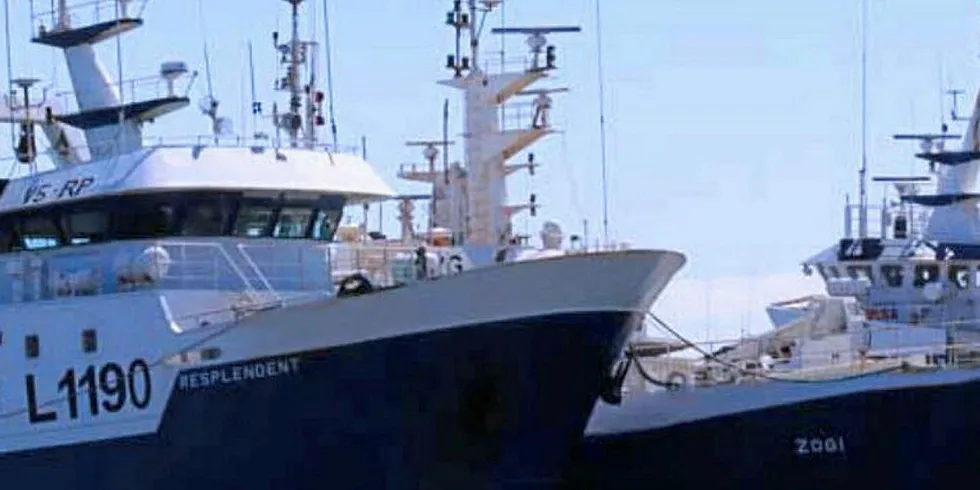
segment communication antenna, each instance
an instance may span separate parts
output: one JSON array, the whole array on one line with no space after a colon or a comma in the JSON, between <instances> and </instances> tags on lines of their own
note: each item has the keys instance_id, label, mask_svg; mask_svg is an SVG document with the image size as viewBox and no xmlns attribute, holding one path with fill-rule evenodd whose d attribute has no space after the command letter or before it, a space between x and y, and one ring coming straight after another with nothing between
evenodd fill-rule
<instances>
[{"instance_id":1,"label":"communication antenna","mask_svg":"<svg viewBox=\"0 0 980 490\"><path fill-rule=\"evenodd\" d=\"M862 0L861 31L862 40L861 55L861 97L862 101L861 112L861 124L862 128L861 143L861 167L859 172L860 186L859 219L859 238L866 238L868 233L867 224L868 201L867 196L867 84L867 23L868 11L867 0Z\"/></svg>"},{"instance_id":2,"label":"communication antenna","mask_svg":"<svg viewBox=\"0 0 980 490\"><path fill-rule=\"evenodd\" d=\"M461 49L463 30L472 27L471 16L475 9L475 5L470 0L470 11L463 11L462 0L454 0L453 5L453 9L447 13L446 24L455 27L455 54L451 54L447 56L447 68L454 71L454 78L461 78L464 71L470 70L470 57L462 56Z\"/></svg>"},{"instance_id":3,"label":"communication antenna","mask_svg":"<svg viewBox=\"0 0 980 490\"><path fill-rule=\"evenodd\" d=\"M301 40L299 32L299 6L304 0L284 0L291 5L291 35L290 40L280 43L279 32L273 32L273 45L278 54L278 61L285 73L276 79L275 90L288 93L288 107L281 116L278 112L274 118L277 129L283 129L288 133L291 147L295 148L300 146L300 138L304 148L314 148L317 143L317 128L325 123L322 113L323 92L316 89L316 61L315 50L318 45L314 42ZM301 70L307 70L308 81L304 84L301 80Z\"/></svg>"},{"instance_id":4,"label":"communication antenna","mask_svg":"<svg viewBox=\"0 0 980 490\"><path fill-rule=\"evenodd\" d=\"M562 87L560 88L538 89L524 90L516 93L515 95L519 96L542 95L552 94L559 93L566 93L570 90L566 87Z\"/></svg>"},{"instance_id":5,"label":"communication antenna","mask_svg":"<svg viewBox=\"0 0 980 490\"><path fill-rule=\"evenodd\" d=\"M299 43L298 8L302 0L287 0L291 5L291 25L292 37L290 41L280 44L278 31L273 33L273 42L276 49L281 54L280 63L286 66L285 76L277 81L277 90L289 91L289 100L288 109L285 114L281 115L276 114L275 119L277 130L281 128L286 130L289 136L291 146L295 148L298 144L299 133L302 128L302 117L300 113L301 105L301 93L299 85L299 66L301 62L298 43Z\"/></svg>"},{"instance_id":6,"label":"communication antenna","mask_svg":"<svg viewBox=\"0 0 980 490\"><path fill-rule=\"evenodd\" d=\"M964 94L964 91L960 89L952 89L945 92L952 97L952 108L950 112L951 120L954 121L967 121L970 119L967 117L960 117L958 114L958 102L959 96Z\"/></svg>"},{"instance_id":7,"label":"communication antenna","mask_svg":"<svg viewBox=\"0 0 980 490\"><path fill-rule=\"evenodd\" d=\"M444 184L448 185L450 183L448 157L448 147L450 143L448 138L449 110L449 100L448 98L444 100L443 109L443 149L442 153L443 159L443 174Z\"/></svg>"},{"instance_id":8,"label":"communication antenna","mask_svg":"<svg viewBox=\"0 0 980 490\"><path fill-rule=\"evenodd\" d=\"M597 32L596 36L597 68L599 108L599 113L601 160L601 181L603 209L603 238L607 246L609 242L608 219L607 167L607 151L606 138L604 81L602 39L601 8L601 0L596 0L596 26Z\"/></svg>"},{"instance_id":9,"label":"communication antenna","mask_svg":"<svg viewBox=\"0 0 980 490\"><path fill-rule=\"evenodd\" d=\"M437 200L435 180L437 176L435 162L440 153L436 145L441 145L445 150L454 143L445 139L438 141L411 141L406 143L406 146L413 147L424 147L423 152L423 157L428 163L428 174L431 180L433 186L431 195L429 198L429 222L428 227L431 231L435 226L436 202Z\"/></svg>"},{"instance_id":10,"label":"communication antenna","mask_svg":"<svg viewBox=\"0 0 980 490\"><path fill-rule=\"evenodd\" d=\"M203 115L207 116L211 120L212 126L211 130L216 144L220 135L226 134L231 131L231 125L229 120L217 115L218 111L219 101L214 97L212 76L210 59L206 34L207 30L203 28L205 36L203 44L203 51L208 90L208 94L199 101L199 108ZM203 4L203 0L199 0L199 13L202 25L206 25L204 17Z\"/></svg>"},{"instance_id":11,"label":"communication antenna","mask_svg":"<svg viewBox=\"0 0 980 490\"><path fill-rule=\"evenodd\" d=\"M13 94L15 85L13 78L12 53L12 48L10 24L9 0L4 0L4 24L6 47L5 57L7 73L7 84L9 93ZM10 141L11 146L16 146L17 137L15 126L11 124Z\"/></svg>"},{"instance_id":12,"label":"communication antenna","mask_svg":"<svg viewBox=\"0 0 980 490\"><path fill-rule=\"evenodd\" d=\"M323 1L325 40L326 66L327 75L328 105L332 139L335 150L337 148L338 142L337 128L335 116L334 101L334 87L332 75L332 56L331 37L328 4L328 0Z\"/></svg>"},{"instance_id":13,"label":"communication antenna","mask_svg":"<svg viewBox=\"0 0 980 490\"><path fill-rule=\"evenodd\" d=\"M263 140L268 138L268 135L264 132L259 130L258 119L262 114L262 104L257 99L255 83L255 76L253 55L253 51L251 41L248 42L249 63L251 90L251 107L253 131L253 137L257 140Z\"/></svg>"}]
</instances>

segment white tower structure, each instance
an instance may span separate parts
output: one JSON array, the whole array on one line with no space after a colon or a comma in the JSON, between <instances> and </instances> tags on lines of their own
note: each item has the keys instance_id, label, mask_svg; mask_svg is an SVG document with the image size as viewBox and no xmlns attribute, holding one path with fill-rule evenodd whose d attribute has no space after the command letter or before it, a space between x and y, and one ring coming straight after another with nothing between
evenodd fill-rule
<instances>
[{"instance_id":1,"label":"white tower structure","mask_svg":"<svg viewBox=\"0 0 980 490\"><path fill-rule=\"evenodd\" d=\"M546 117L554 102L549 95L566 89L548 89L526 90L556 68L555 47L547 45L546 34L581 31L578 27L495 28L493 34L522 34L527 36L532 60L519 69L492 74L487 67L498 62L481 59L480 47L482 19L500 5L500 0L455 0L445 22L454 29L456 37L456 53L448 56L447 65L454 77L439 83L459 90L463 93L464 115L464 144L465 164L449 165L444 155L443 171L436 171L434 163L438 153L437 145L448 147L448 140L421 142L430 164L426 170L401 169L400 178L433 184L432 226L452 229L455 243L471 249L488 249L498 253L516 242L510 220L519 211L528 210L534 215L537 206L536 197L532 194L525 203L508 204L506 177L517 170L528 169L532 174L536 165L533 154L529 154L526 163L508 165L507 161L553 131ZM514 96L547 99L547 104L527 103L523 105L525 117L517 122L517 127L501 129L501 112ZM461 47L465 43L471 47L467 55L461 54Z\"/></svg>"}]
</instances>

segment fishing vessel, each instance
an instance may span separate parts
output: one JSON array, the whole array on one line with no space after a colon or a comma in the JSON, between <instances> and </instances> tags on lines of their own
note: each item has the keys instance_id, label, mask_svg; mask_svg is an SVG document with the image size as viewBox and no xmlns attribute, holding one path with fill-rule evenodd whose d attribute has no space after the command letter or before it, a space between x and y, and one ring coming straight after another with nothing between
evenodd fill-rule
<instances>
[{"instance_id":1,"label":"fishing vessel","mask_svg":"<svg viewBox=\"0 0 980 490\"><path fill-rule=\"evenodd\" d=\"M980 345L980 318L975 308L980 295L980 222L976 182L980 161L980 93L969 118L960 118L953 107L953 121L967 121L964 136L950 134L946 122L937 134L896 134L895 139L918 141L922 146L916 157L929 163L930 175L874 178L896 191L885 194L881 207L869 207L863 191L861 202L845 206L845 237L803 263L804 273L818 273L825 283L827 295L776 303L767 308L775 330L715 350L701 349L661 322L685 348L697 350L698 358L670 364L657 360L639 365L648 381L661 389L628 397L620 407L598 406L569 478L571 488L829 488L933 488L976 479L980 451L973 442L980 433L980 419L972 409L980 398L980 370L976 369ZM668 375L646 371L643 367L658 364L675 369ZM961 138L962 148L948 151L944 142Z\"/></svg>"},{"instance_id":2,"label":"fishing vessel","mask_svg":"<svg viewBox=\"0 0 980 490\"><path fill-rule=\"evenodd\" d=\"M215 98L200 104L216 131L193 142L146 142L145 124L188 107L186 62L166 61L146 85L166 87L148 99L131 96L136 80L113 85L93 48L142 26L142 1L59 2L48 12L33 11L34 42L63 52L73 88L68 98L34 94L36 80L17 79L18 90L3 99L0 120L20 128L15 157L29 168L28 176L0 181L0 478L8 486L52 489L217 488L523 488L554 479L583 430L598 396L616 382L611 368L638 319L685 261L678 252L639 250L561 254L541 260L515 260L503 197L503 161L547 129L501 132L495 122L499 103L551 72L553 62L495 76L479 69L475 49L448 83L462 90L467 106L468 223L451 246L417 250L420 260L411 262L383 241L373 248L333 242L346 208L393 198L395 193L362 157L319 141L323 96L316 83L316 44L299 37L302 0L287 0L293 32L273 38L284 69L275 80L287 103L272 108L273 135L256 141L230 137ZM500 1L471 1L450 11L451 25L465 33ZM36 141L37 129L48 140L49 151L42 156ZM492 266L471 266L480 252L494 259ZM427 268L431 253L454 267ZM40 157L50 159L53 169L40 171Z\"/></svg>"}]
</instances>

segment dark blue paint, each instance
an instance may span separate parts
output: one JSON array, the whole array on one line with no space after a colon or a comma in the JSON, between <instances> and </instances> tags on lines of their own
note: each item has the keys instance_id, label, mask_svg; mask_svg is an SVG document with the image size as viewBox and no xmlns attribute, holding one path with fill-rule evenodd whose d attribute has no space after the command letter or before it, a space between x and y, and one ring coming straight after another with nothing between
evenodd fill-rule
<instances>
[{"instance_id":1,"label":"dark blue paint","mask_svg":"<svg viewBox=\"0 0 980 490\"><path fill-rule=\"evenodd\" d=\"M123 18L123 19L107 21L83 27L60 31L48 31L44 35L33 38L32 42L57 48L65 49L86 44L95 44L116 35L135 29L143 24L142 19Z\"/></svg>"},{"instance_id":2,"label":"dark blue paint","mask_svg":"<svg viewBox=\"0 0 980 490\"><path fill-rule=\"evenodd\" d=\"M980 152L974 151L945 151L939 152L919 153L915 155L918 158L937 163L953 166L969 163L980 159Z\"/></svg>"},{"instance_id":3,"label":"dark blue paint","mask_svg":"<svg viewBox=\"0 0 980 490\"><path fill-rule=\"evenodd\" d=\"M974 481L980 476L980 417L980 380L963 383L850 393L842 396L780 406L671 426L586 436L569 466L566 489L634 490L672 488L726 488L751 490L885 488L896 490L938 488ZM795 437L829 437L844 435L846 447L844 454L800 455L795 452ZM605 416L615 417L617 408L610 408Z\"/></svg>"},{"instance_id":4,"label":"dark blue paint","mask_svg":"<svg viewBox=\"0 0 980 490\"><path fill-rule=\"evenodd\" d=\"M56 120L83 130L118 124L121 111L125 120L139 119L144 120L150 113L171 112L189 105L190 99L186 97L169 96L150 100L135 102L118 106L107 107L87 110L77 113L54 116Z\"/></svg>"},{"instance_id":5,"label":"dark blue paint","mask_svg":"<svg viewBox=\"0 0 980 490\"><path fill-rule=\"evenodd\" d=\"M967 200L980 198L980 194L976 193L958 193L956 194L939 194L917 195L906 195L901 197L901 201L932 207L940 207L947 206Z\"/></svg>"},{"instance_id":6,"label":"dark blue paint","mask_svg":"<svg viewBox=\"0 0 980 490\"><path fill-rule=\"evenodd\" d=\"M9 488L128 490L303 489L428 489L541 488L555 485L574 442L580 440L603 380L633 325L630 314L601 313L562 315L456 329L302 354L298 375L276 377L196 391L173 391L158 434L0 456L0 481ZM496 407L497 415L487 415L480 407ZM326 325L322 328L358 328L352 325Z\"/></svg>"}]
</instances>

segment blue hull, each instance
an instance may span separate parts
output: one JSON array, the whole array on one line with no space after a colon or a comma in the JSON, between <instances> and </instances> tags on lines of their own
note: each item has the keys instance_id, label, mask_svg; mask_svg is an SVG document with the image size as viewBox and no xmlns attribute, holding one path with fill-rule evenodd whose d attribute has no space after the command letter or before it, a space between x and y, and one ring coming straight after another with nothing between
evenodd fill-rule
<instances>
[{"instance_id":1,"label":"blue hull","mask_svg":"<svg viewBox=\"0 0 980 490\"><path fill-rule=\"evenodd\" d=\"M629 314L602 312L526 319L378 341L322 351L298 353L298 370L286 362L270 362L261 378L238 384L224 381L255 375L254 367L234 366L187 373L176 383L157 434L0 456L0 480L6 488L129 490L304 489L540 488L554 485L575 441L579 441L611 363L625 342L632 322Z\"/></svg>"},{"instance_id":2,"label":"blue hull","mask_svg":"<svg viewBox=\"0 0 980 490\"><path fill-rule=\"evenodd\" d=\"M980 380L941 385L861 392L657 428L588 435L579 446L568 473L566 489L607 489L611 490L728 488L753 490L879 488L915 490L967 484L980 476ZM615 418L615 408L605 414Z\"/></svg>"}]
</instances>

